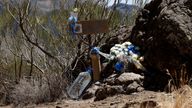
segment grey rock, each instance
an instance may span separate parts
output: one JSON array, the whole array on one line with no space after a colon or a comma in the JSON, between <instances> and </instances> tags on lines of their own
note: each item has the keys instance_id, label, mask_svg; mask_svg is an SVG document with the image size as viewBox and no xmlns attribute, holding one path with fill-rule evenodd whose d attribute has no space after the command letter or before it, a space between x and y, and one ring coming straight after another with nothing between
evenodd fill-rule
<instances>
[{"instance_id":1,"label":"grey rock","mask_svg":"<svg viewBox=\"0 0 192 108\"><path fill-rule=\"evenodd\" d=\"M134 81L133 83L128 85L128 86L124 88L126 92L126 94L130 94L136 92L137 92L137 88L141 86L136 82Z\"/></svg>"},{"instance_id":2,"label":"grey rock","mask_svg":"<svg viewBox=\"0 0 192 108\"><path fill-rule=\"evenodd\" d=\"M140 81L144 79L144 77L138 74L132 73L124 73L122 74L117 78L115 82L118 84L129 84L135 81L138 82L142 82Z\"/></svg>"},{"instance_id":3,"label":"grey rock","mask_svg":"<svg viewBox=\"0 0 192 108\"><path fill-rule=\"evenodd\" d=\"M89 99L95 96L96 91L100 88L100 86L93 84L92 86L88 88L84 94L82 95L82 99Z\"/></svg>"},{"instance_id":4,"label":"grey rock","mask_svg":"<svg viewBox=\"0 0 192 108\"><path fill-rule=\"evenodd\" d=\"M115 86L105 85L105 86L98 88L95 93L95 97L94 101L97 101L102 100L109 96L112 96L118 94L124 93L124 90L122 86Z\"/></svg>"},{"instance_id":5,"label":"grey rock","mask_svg":"<svg viewBox=\"0 0 192 108\"><path fill-rule=\"evenodd\" d=\"M101 84L102 83L98 81L96 82L95 83L96 86L100 86Z\"/></svg>"},{"instance_id":6,"label":"grey rock","mask_svg":"<svg viewBox=\"0 0 192 108\"><path fill-rule=\"evenodd\" d=\"M130 108L128 104L126 103L120 103L122 104L118 104L117 108Z\"/></svg>"},{"instance_id":7,"label":"grey rock","mask_svg":"<svg viewBox=\"0 0 192 108\"><path fill-rule=\"evenodd\" d=\"M137 92L141 92L144 91L144 88L140 86L140 87L137 88Z\"/></svg>"},{"instance_id":8,"label":"grey rock","mask_svg":"<svg viewBox=\"0 0 192 108\"><path fill-rule=\"evenodd\" d=\"M83 100L92 98L94 95L94 94L90 92L87 92L83 94L82 98Z\"/></svg>"},{"instance_id":9,"label":"grey rock","mask_svg":"<svg viewBox=\"0 0 192 108\"><path fill-rule=\"evenodd\" d=\"M106 78L104 82L108 84L109 85L115 85L117 83L115 82L118 75L117 74L113 74L111 75L107 78Z\"/></svg>"},{"instance_id":10,"label":"grey rock","mask_svg":"<svg viewBox=\"0 0 192 108\"><path fill-rule=\"evenodd\" d=\"M97 101L105 99L107 96L107 92L105 88L101 88L97 89L97 90L95 94L95 98L94 101Z\"/></svg>"},{"instance_id":11,"label":"grey rock","mask_svg":"<svg viewBox=\"0 0 192 108\"><path fill-rule=\"evenodd\" d=\"M140 104L140 108L158 108L158 103L156 101L152 100L146 100L148 101L144 101Z\"/></svg>"}]
</instances>

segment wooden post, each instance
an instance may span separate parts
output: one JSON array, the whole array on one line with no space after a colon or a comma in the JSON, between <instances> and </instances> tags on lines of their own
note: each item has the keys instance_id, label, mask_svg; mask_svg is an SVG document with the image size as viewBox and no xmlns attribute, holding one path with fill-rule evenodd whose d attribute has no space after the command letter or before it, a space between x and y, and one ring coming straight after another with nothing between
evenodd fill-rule
<instances>
[{"instance_id":1,"label":"wooden post","mask_svg":"<svg viewBox=\"0 0 192 108\"><path fill-rule=\"evenodd\" d=\"M92 67L93 71L93 80L94 82L100 80L101 70L100 60L100 56L97 54L93 54L95 53L91 54Z\"/></svg>"}]
</instances>

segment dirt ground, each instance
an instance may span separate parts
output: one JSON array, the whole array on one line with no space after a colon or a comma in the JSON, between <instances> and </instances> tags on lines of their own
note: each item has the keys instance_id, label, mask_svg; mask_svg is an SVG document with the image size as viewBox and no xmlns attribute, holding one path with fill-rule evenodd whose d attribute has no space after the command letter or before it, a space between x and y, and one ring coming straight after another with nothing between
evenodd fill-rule
<instances>
[{"instance_id":1,"label":"dirt ground","mask_svg":"<svg viewBox=\"0 0 192 108\"><path fill-rule=\"evenodd\" d=\"M99 101L94 102L93 100L95 99L91 98L93 99L83 100L65 100L59 101L52 103L43 104L37 105L31 105L25 107L27 108L140 108L141 104L142 104L145 106L147 103L148 102L151 107L152 105L152 108L160 108L165 105L164 103L168 102L167 105L173 105L173 102L174 98L172 94L167 94L163 92L144 91L139 93L134 93L130 95L127 95L121 94L110 97L107 97L106 99ZM4 108L12 108L13 106L9 105L11 106L1 107ZM165 107L169 108L171 107L167 106ZM144 106L143 108L145 108Z\"/></svg>"},{"instance_id":2,"label":"dirt ground","mask_svg":"<svg viewBox=\"0 0 192 108\"><path fill-rule=\"evenodd\" d=\"M144 90L143 92L135 93L129 95L121 94L112 96L100 101L94 101L94 98L93 98L86 100L61 100L56 102L39 104L40 105L30 105L23 107L26 108L192 108L192 92L191 88L187 86L188 87L183 87L182 89L172 93L159 92L149 91ZM15 108L11 105L7 106L1 107L0 108Z\"/></svg>"},{"instance_id":3,"label":"dirt ground","mask_svg":"<svg viewBox=\"0 0 192 108\"><path fill-rule=\"evenodd\" d=\"M110 97L107 98L103 100L94 102L93 99L85 100L76 101L72 100L64 100L60 102L52 103L45 105L46 104L35 106L33 107L40 108L60 108L58 107L65 108L139 108L141 103L145 101L149 101L153 103L151 104L154 104L154 107L161 106L162 106L161 103L169 101L171 104L173 100L173 96L171 94L167 94L160 92L145 91L140 93L135 93L131 95L117 95ZM31 108L33 106L31 106L27 108Z\"/></svg>"}]
</instances>

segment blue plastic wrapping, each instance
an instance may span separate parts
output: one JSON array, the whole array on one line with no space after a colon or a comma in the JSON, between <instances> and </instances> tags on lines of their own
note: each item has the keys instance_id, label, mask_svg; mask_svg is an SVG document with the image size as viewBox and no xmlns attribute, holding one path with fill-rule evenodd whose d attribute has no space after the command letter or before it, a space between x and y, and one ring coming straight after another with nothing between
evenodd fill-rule
<instances>
[{"instance_id":1,"label":"blue plastic wrapping","mask_svg":"<svg viewBox=\"0 0 192 108\"><path fill-rule=\"evenodd\" d=\"M123 71L124 67L124 63L122 62L117 62L115 65L115 69L116 73L121 73Z\"/></svg>"}]
</instances>

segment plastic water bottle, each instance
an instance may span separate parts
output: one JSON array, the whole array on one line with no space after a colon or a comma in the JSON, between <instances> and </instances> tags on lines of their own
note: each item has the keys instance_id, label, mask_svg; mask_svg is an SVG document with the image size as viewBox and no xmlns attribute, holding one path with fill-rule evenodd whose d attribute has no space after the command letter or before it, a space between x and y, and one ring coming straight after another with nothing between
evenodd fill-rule
<instances>
[{"instance_id":1,"label":"plastic water bottle","mask_svg":"<svg viewBox=\"0 0 192 108\"><path fill-rule=\"evenodd\" d=\"M85 72L81 72L70 87L67 92L68 92L68 95L73 99L78 99L81 95L90 82L91 80L91 70L89 70Z\"/></svg>"}]
</instances>

